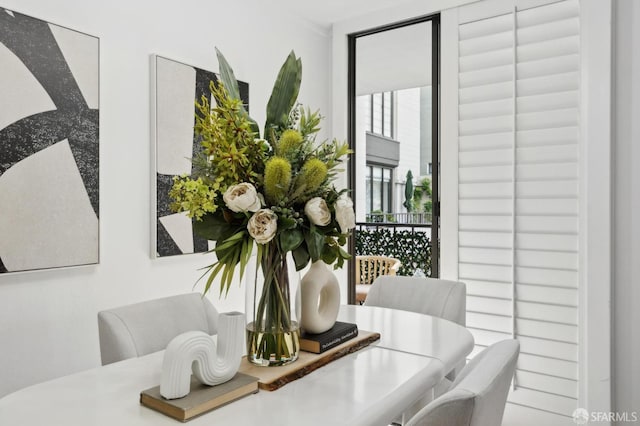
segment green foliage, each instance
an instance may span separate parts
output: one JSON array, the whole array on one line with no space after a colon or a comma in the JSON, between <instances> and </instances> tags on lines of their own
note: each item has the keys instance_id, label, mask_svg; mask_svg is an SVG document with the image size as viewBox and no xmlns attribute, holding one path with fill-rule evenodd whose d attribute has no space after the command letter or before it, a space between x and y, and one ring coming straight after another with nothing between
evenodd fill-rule
<instances>
[{"instance_id":1,"label":"green foliage","mask_svg":"<svg viewBox=\"0 0 640 426\"><path fill-rule=\"evenodd\" d=\"M224 86L226 86L230 98L241 101L238 84L232 69L220 51L216 48L216 52L219 64L220 72L220 78ZM249 121L253 132L259 137L259 128L256 122L248 114L243 104L240 104L239 114L243 116L243 118Z\"/></svg>"},{"instance_id":2,"label":"green foliage","mask_svg":"<svg viewBox=\"0 0 640 426\"><path fill-rule=\"evenodd\" d=\"M355 249L356 255L376 255L393 257L399 259L402 264L397 275L411 275L415 272L416 268L421 268L428 277L431 273L431 243L430 239L426 233L417 231L401 230L395 230L391 228L381 228L375 229L360 229L355 232Z\"/></svg>"},{"instance_id":3,"label":"green foliage","mask_svg":"<svg viewBox=\"0 0 640 426\"><path fill-rule=\"evenodd\" d=\"M280 70L267 106L264 140L260 139L258 127L248 114L239 97L238 85L232 69L222 54L216 49L220 66L220 79L217 84L211 83L210 90L215 102L214 106L205 95L196 104L195 125L194 130L201 140L202 151L192 159L193 176L176 179L170 194L174 201L170 207L177 212L188 212L189 216L196 218L194 229L197 234L216 243L214 251L218 260L206 267L203 276L207 276L205 294L216 277L220 277L220 294L226 294L238 265L241 279L255 242L247 223L256 214L251 211L232 212L226 205L223 196L229 187L242 183L252 184L259 198L242 205L255 205L258 200L263 208L269 208L278 219L275 237L264 244L258 244L259 258L270 263L292 251L297 270L304 268L309 262L321 259L340 268L350 256L341 247L347 243L347 234L343 234L335 216L335 203L340 195L332 185L341 164L351 152L346 144L335 140L316 144L316 136L320 130L322 115L296 103L301 81L301 62L292 51ZM314 226L304 212L305 202L314 197L323 197L331 214L331 222L326 226Z\"/></svg>"},{"instance_id":4,"label":"green foliage","mask_svg":"<svg viewBox=\"0 0 640 426\"><path fill-rule=\"evenodd\" d=\"M174 200L170 207L174 212L187 212L188 216L197 220L201 220L206 213L211 213L217 211L216 196L219 186L219 182L215 180L208 184L204 182L202 178L192 179L186 176L180 177L173 178L174 183L169 195Z\"/></svg>"},{"instance_id":5,"label":"green foliage","mask_svg":"<svg viewBox=\"0 0 640 426\"><path fill-rule=\"evenodd\" d=\"M267 105L267 113L264 134L266 139L270 141L274 141L278 139L280 135L287 127L289 115L296 102L301 84L302 72L302 68L301 59L296 57L292 50L281 68L273 88L272 93Z\"/></svg>"},{"instance_id":6,"label":"green foliage","mask_svg":"<svg viewBox=\"0 0 640 426\"><path fill-rule=\"evenodd\" d=\"M431 196L432 198L431 180L428 178L423 178L419 183L419 185L414 188L413 203L420 206L424 212L432 212L432 203ZM425 202L424 198L427 198Z\"/></svg>"}]
</instances>

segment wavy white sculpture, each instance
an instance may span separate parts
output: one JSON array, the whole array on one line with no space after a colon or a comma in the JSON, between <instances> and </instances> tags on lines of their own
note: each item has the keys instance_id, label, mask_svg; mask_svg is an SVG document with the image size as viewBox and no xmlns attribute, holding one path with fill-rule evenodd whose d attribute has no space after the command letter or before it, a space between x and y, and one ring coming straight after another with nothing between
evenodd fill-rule
<instances>
[{"instance_id":1,"label":"wavy white sculpture","mask_svg":"<svg viewBox=\"0 0 640 426\"><path fill-rule=\"evenodd\" d=\"M207 385L213 386L226 382L233 378L238 371L244 350L245 314L237 312L220 313L218 324L218 330L217 345L209 335L201 331L193 331L184 333L176 337L168 344L163 361L160 389L161 395L167 399L175 399L184 397L189 393L192 371L198 380Z\"/></svg>"}]
</instances>

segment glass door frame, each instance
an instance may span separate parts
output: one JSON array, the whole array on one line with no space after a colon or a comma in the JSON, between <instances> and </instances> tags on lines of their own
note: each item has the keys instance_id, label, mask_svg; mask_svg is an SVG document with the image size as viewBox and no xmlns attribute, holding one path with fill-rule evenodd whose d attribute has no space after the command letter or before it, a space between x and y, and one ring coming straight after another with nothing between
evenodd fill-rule
<instances>
[{"instance_id":1,"label":"glass door frame","mask_svg":"<svg viewBox=\"0 0 640 426\"><path fill-rule=\"evenodd\" d=\"M356 42L358 38L404 27L425 22L431 22L432 26L432 163L432 198L433 202L431 236L431 262L431 277L439 278L439 237L440 215L440 159L439 155L440 133L439 113L440 107L440 14L436 13L352 33L347 35L348 53L348 77L347 81L348 99L348 142L351 149L355 151L356 131ZM350 267L348 273L348 304L355 304L355 262L350 262ZM348 163L347 177L352 199L356 200L356 171L355 160ZM355 257L355 239L353 235L349 239L349 253Z\"/></svg>"}]
</instances>

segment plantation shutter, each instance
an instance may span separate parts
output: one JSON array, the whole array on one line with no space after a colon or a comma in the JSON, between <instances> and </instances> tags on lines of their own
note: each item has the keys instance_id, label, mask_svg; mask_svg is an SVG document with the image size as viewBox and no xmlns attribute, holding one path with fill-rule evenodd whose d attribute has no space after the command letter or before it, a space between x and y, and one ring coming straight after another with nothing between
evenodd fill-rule
<instances>
[{"instance_id":1,"label":"plantation shutter","mask_svg":"<svg viewBox=\"0 0 640 426\"><path fill-rule=\"evenodd\" d=\"M471 357L495 341L515 337L521 342L521 352L509 402L558 415L559 422L566 422L578 406L578 243L580 76L580 29L578 0L548 1L488 1L463 6L457 10L457 66L458 214L457 278L467 284L467 325L475 337L476 347Z\"/></svg>"}]
</instances>

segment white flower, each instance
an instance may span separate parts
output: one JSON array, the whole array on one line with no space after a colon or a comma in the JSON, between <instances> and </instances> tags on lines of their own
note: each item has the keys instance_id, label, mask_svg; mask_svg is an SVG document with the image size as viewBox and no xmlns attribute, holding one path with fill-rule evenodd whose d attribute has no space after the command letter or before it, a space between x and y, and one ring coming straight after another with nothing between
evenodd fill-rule
<instances>
[{"instance_id":1,"label":"white flower","mask_svg":"<svg viewBox=\"0 0 640 426\"><path fill-rule=\"evenodd\" d=\"M250 183L241 183L239 184L230 186L223 195L223 199L228 208L234 212L247 212L245 211L255 212L261 208L261 201L254 186Z\"/></svg>"},{"instance_id":2,"label":"white flower","mask_svg":"<svg viewBox=\"0 0 640 426\"><path fill-rule=\"evenodd\" d=\"M315 197L306 202L305 206L304 211L307 216L312 223L319 226L324 226L328 225L331 221L331 214L325 200L320 197Z\"/></svg>"},{"instance_id":3,"label":"white flower","mask_svg":"<svg viewBox=\"0 0 640 426\"><path fill-rule=\"evenodd\" d=\"M336 218L343 234L346 234L351 229L355 228L355 213L353 209L353 202L348 196L343 194L336 201L335 206Z\"/></svg>"},{"instance_id":4,"label":"white flower","mask_svg":"<svg viewBox=\"0 0 640 426\"><path fill-rule=\"evenodd\" d=\"M261 209L256 212L253 215L249 220L247 227L249 233L258 244L265 244L272 240L275 237L277 229L277 216L271 209Z\"/></svg>"}]
</instances>

